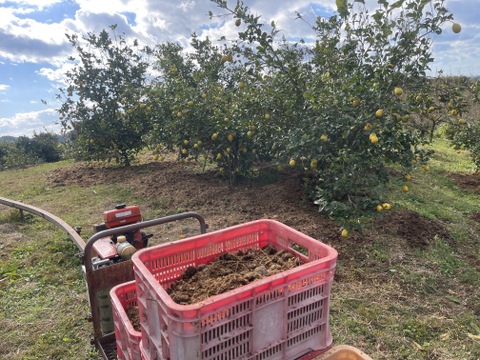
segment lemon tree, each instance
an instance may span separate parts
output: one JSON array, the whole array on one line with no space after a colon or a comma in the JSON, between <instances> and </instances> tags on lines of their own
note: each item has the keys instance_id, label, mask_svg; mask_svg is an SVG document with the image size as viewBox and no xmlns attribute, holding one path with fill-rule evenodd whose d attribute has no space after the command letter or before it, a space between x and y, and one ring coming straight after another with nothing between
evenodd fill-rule
<instances>
[{"instance_id":1,"label":"lemon tree","mask_svg":"<svg viewBox=\"0 0 480 360\"><path fill-rule=\"evenodd\" d=\"M475 171L480 171L480 122L478 118L476 118L474 114L469 114L460 118L457 123L452 125L448 134L451 138L454 147L460 149L465 149L469 151L471 159L475 167ZM480 103L480 82L477 80L472 83L469 88L470 100L477 104Z\"/></svg>"},{"instance_id":2,"label":"lemon tree","mask_svg":"<svg viewBox=\"0 0 480 360\"><path fill-rule=\"evenodd\" d=\"M422 149L423 137L420 131L407 125L414 107L411 96L421 86L428 94L428 82L421 83L432 60L431 49L433 36L441 33L443 24L452 20L452 15L444 6L444 1L426 1L400 0L391 4L384 0L379 0L377 9L372 12L367 9L363 1L337 1L338 13L328 18L318 17L311 29L316 41L309 44L302 40L294 43L285 40L288 34L279 39L279 30L274 22L267 24L261 23L259 16L254 15L241 2L230 8L227 1L212 0L217 6L231 14L235 20L240 19L237 48L247 73L257 74L257 78L269 77L269 81L249 85L257 88L257 94L270 94L269 102L273 108L270 122L274 124L269 130L275 135L269 143L270 154L282 168L289 167L305 174L307 188L320 209L338 220L345 228L361 226L357 220L364 214L378 215L392 206L383 196L385 184L390 181L388 166L398 164L407 175L416 165L425 164L429 154ZM390 204L384 210L382 203Z\"/></svg>"},{"instance_id":3,"label":"lemon tree","mask_svg":"<svg viewBox=\"0 0 480 360\"><path fill-rule=\"evenodd\" d=\"M131 44L127 43L123 36L114 34L115 26L110 26L111 32L103 30L98 34L90 33L82 37L75 34L66 36L77 53L75 57L70 58L74 67L66 73L66 86L60 89L57 99L63 103L58 110L64 131L70 134L75 158L87 160L113 160L122 165L129 165L134 156L145 146L143 138L151 129L150 115L152 107L145 102L146 71L149 65L144 56L150 49L140 47L136 40Z\"/></svg>"},{"instance_id":4,"label":"lemon tree","mask_svg":"<svg viewBox=\"0 0 480 360\"><path fill-rule=\"evenodd\" d=\"M442 126L455 130L458 123L462 124L464 116L468 110L468 102L465 96L469 92L470 82L468 78L464 77L451 77L444 76L441 71L437 78L427 79L423 79L408 96L408 100L410 104L411 114L406 122L414 129L419 131L426 139L429 143L432 141L436 131Z\"/></svg>"},{"instance_id":5,"label":"lemon tree","mask_svg":"<svg viewBox=\"0 0 480 360\"><path fill-rule=\"evenodd\" d=\"M211 162L216 165L218 172L233 184L240 177L250 175L253 167L258 161L269 159L271 149L270 140L273 136L269 123L271 106L267 93L258 89L272 89L268 86L259 86L269 80L255 74L248 73L243 65L234 59L235 49L216 46L208 39L200 39L194 35L191 41L192 51L187 54L177 45L172 44L160 45L157 50L156 65L162 76L151 87L152 101L159 99L154 106L153 125L154 130L150 140L153 147L157 144L164 144L171 150L177 151L179 160L189 158Z\"/></svg>"}]
</instances>

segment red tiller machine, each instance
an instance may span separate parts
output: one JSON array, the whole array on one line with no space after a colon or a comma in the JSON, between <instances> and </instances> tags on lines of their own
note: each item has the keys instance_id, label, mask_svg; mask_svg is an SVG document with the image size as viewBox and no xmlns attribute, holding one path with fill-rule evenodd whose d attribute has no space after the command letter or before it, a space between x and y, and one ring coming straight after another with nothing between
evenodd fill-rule
<instances>
[{"instance_id":1,"label":"red tiller machine","mask_svg":"<svg viewBox=\"0 0 480 360\"><path fill-rule=\"evenodd\" d=\"M135 279L132 262L130 258L132 253L148 246L148 241L152 236L145 233L143 229L154 226L190 218L198 219L200 226L200 233L205 233L207 228L204 218L195 212L187 212L145 221L142 221L142 216L138 206L127 206L121 203L112 210L105 211L103 215L103 223L94 226L95 234L89 239L85 245L83 254L84 264L82 268L87 287L91 310L91 316L88 320L93 323L94 333L92 341L105 359L112 360L117 359L117 355L111 301L108 293L115 286Z\"/></svg>"}]
</instances>

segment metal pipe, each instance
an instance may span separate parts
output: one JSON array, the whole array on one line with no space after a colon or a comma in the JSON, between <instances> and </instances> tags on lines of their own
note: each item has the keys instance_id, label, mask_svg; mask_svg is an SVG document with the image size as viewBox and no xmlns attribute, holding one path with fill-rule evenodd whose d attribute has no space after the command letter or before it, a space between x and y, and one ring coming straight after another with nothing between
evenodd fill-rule
<instances>
[{"instance_id":1,"label":"metal pipe","mask_svg":"<svg viewBox=\"0 0 480 360\"><path fill-rule=\"evenodd\" d=\"M75 230L69 225L64 221L56 216L46 211L36 207L24 204L20 202L15 201L0 197L0 204L8 206L14 208L19 209L23 218L23 211L29 212L39 216L51 222L57 226L66 233L75 244L83 252L85 247L85 242Z\"/></svg>"}]
</instances>

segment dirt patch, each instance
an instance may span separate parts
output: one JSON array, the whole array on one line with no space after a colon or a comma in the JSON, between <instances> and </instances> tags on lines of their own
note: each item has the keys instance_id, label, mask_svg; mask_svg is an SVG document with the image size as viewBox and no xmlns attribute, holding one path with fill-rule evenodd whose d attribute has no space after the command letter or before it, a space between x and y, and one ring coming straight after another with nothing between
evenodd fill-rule
<instances>
[{"instance_id":1,"label":"dirt patch","mask_svg":"<svg viewBox=\"0 0 480 360\"><path fill-rule=\"evenodd\" d=\"M192 162L180 163L173 161L159 162L123 168L96 167L90 168L78 165L55 170L48 177L48 186L76 185L83 187L104 184L119 183L131 189L135 196L142 198L142 212L149 208L157 213L170 214L186 211L194 211L202 215L207 221L210 231L264 218L275 219L327 244L339 240L339 226L318 212L318 208L304 198L301 180L296 173L268 174L243 182L232 188L228 183L211 172L202 173L195 170L198 165Z\"/></svg>"},{"instance_id":2,"label":"dirt patch","mask_svg":"<svg viewBox=\"0 0 480 360\"><path fill-rule=\"evenodd\" d=\"M339 259L346 241L339 237L339 225L318 212L318 208L304 197L301 178L294 172L280 174L274 173L267 173L253 180L245 181L234 187L229 186L228 183L211 172L202 173L195 170L198 164L192 162L180 163L173 161L154 162L127 168L103 167L90 168L79 165L57 169L50 174L48 181L51 186L74 185L86 187L106 183L119 183L130 188L135 195L145 200L146 206L166 214L178 213L180 211L194 211L205 217L211 231L263 218L275 219L339 250ZM426 248L436 235L446 240L450 240L450 235L442 223L423 217L412 211L400 210L387 213L383 218L375 220L375 226L380 233L396 235L404 239L411 247ZM469 185L479 184L480 176L473 174L460 174L459 178L468 180ZM360 243L368 240L352 234L350 241Z\"/></svg>"},{"instance_id":3,"label":"dirt patch","mask_svg":"<svg viewBox=\"0 0 480 360\"><path fill-rule=\"evenodd\" d=\"M447 241L451 240L450 235L444 226L440 222L425 218L417 213L409 210L402 209L387 214L381 219L377 219L375 222L378 228L382 230L386 233L392 233L405 240L411 247L418 248L424 248L428 247L432 240L437 236Z\"/></svg>"},{"instance_id":4,"label":"dirt patch","mask_svg":"<svg viewBox=\"0 0 480 360\"><path fill-rule=\"evenodd\" d=\"M480 222L480 212L478 213L473 213L470 215L472 219L478 222Z\"/></svg>"},{"instance_id":5,"label":"dirt patch","mask_svg":"<svg viewBox=\"0 0 480 360\"><path fill-rule=\"evenodd\" d=\"M5 249L9 248L13 248L18 245L16 245L23 237L22 233L18 232L18 228L16 225L9 223L0 224L0 259L4 256L7 257L8 252L4 251Z\"/></svg>"},{"instance_id":6,"label":"dirt patch","mask_svg":"<svg viewBox=\"0 0 480 360\"><path fill-rule=\"evenodd\" d=\"M453 179L457 184L461 188L467 190L472 191L480 195L480 172L475 173L450 173L446 175Z\"/></svg>"}]
</instances>

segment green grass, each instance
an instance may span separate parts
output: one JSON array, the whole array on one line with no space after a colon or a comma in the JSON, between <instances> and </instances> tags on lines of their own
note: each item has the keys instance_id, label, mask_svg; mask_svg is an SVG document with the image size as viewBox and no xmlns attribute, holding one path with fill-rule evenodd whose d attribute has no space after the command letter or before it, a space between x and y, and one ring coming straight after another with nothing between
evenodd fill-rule
<instances>
[{"instance_id":1,"label":"green grass","mask_svg":"<svg viewBox=\"0 0 480 360\"><path fill-rule=\"evenodd\" d=\"M480 340L469 336L479 336L480 314L480 278L479 225L469 215L480 212L480 195L460 188L448 174L454 172L471 172L473 167L466 152L453 150L445 140L437 140L430 146L435 152L430 162L430 171L426 172L421 167L413 172L411 183L399 178L388 185L388 197L397 209L403 208L416 212L445 226L451 237L450 241L436 237L427 249L413 249L392 234L383 235L375 227L375 223L368 224L367 238L371 241L361 247L350 242L345 253L355 254L354 258L338 261L337 272L342 276L339 282L334 283L331 320L334 342L350 344L362 348L375 359L460 359L477 360L480 356ZM406 183L411 190L405 194L401 188Z\"/></svg>"},{"instance_id":2,"label":"green grass","mask_svg":"<svg viewBox=\"0 0 480 360\"><path fill-rule=\"evenodd\" d=\"M446 140L439 139L434 142L431 147L435 152L430 162L430 171L424 171L422 167L416 170L412 174L412 182L406 182L402 180L395 182L395 186L390 186L391 197L396 204L432 219L440 219L452 221L454 224L467 225L473 223L467 219L469 214L477 212L480 202L480 195L472 192L460 189L456 184L454 180L448 177L448 174L452 172L468 172L472 171L472 166L465 151L457 151L450 147ZM406 183L411 191L407 193L402 192L400 184Z\"/></svg>"}]
</instances>

